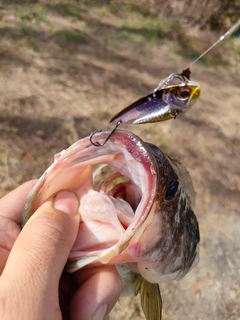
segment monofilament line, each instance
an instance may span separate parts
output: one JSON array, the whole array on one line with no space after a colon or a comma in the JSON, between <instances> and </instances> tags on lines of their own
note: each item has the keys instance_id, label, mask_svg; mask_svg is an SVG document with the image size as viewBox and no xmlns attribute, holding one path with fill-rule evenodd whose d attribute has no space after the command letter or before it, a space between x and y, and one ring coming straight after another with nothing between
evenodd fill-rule
<instances>
[{"instance_id":1,"label":"monofilament line","mask_svg":"<svg viewBox=\"0 0 240 320\"><path fill-rule=\"evenodd\" d=\"M207 53L218 44L228 36L232 34L240 25L240 20L239 18L238 22L237 22L223 35L212 45L204 52L195 60L185 69L189 68L205 55Z\"/></svg>"}]
</instances>

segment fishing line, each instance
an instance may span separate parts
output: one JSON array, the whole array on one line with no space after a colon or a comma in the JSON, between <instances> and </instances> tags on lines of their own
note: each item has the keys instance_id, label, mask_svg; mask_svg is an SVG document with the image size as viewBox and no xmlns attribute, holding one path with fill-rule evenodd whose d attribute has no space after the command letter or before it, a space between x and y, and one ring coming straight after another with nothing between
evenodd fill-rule
<instances>
[{"instance_id":1,"label":"fishing line","mask_svg":"<svg viewBox=\"0 0 240 320\"><path fill-rule=\"evenodd\" d=\"M237 22L223 35L214 43L204 52L195 60L185 69L188 69L204 56L206 54L211 50L223 40L228 36L232 34L240 25L240 20L239 18L238 22Z\"/></svg>"}]
</instances>

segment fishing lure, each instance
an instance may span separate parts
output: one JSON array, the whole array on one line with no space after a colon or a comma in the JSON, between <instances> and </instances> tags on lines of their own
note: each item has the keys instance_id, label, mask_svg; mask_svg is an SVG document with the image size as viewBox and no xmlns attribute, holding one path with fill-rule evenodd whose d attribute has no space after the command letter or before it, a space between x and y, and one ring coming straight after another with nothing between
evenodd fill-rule
<instances>
[{"instance_id":1,"label":"fishing lure","mask_svg":"<svg viewBox=\"0 0 240 320\"><path fill-rule=\"evenodd\" d=\"M90 136L91 143L96 146L103 146L109 139L116 130L120 124L135 124L155 122L164 121L172 118L176 118L178 114L187 110L194 104L200 95L200 86L197 82L190 81L190 75L191 73L189 68L185 69L181 74L174 73L169 75L165 80L164 78L153 91L153 92L141 98L122 110L110 120L110 123L115 124L114 128L106 139L101 145L99 142L93 142L93 137L99 130L95 130Z\"/></svg>"},{"instance_id":2,"label":"fishing lure","mask_svg":"<svg viewBox=\"0 0 240 320\"><path fill-rule=\"evenodd\" d=\"M196 101L200 95L200 84L190 80L190 73L191 75L190 67L193 65L213 48L220 42L235 31L240 25L240 19L233 26L212 45L205 51L184 70L180 74L174 73L169 75L166 79L162 80L156 88L149 94L137 100L122 110L111 119L109 123L116 124L114 128L106 139L101 145L99 142L93 142L93 137L100 130L95 130L90 136L90 142L95 146L103 146L109 139L116 130L120 124L140 124L163 121L174 118L176 118L179 113L187 111Z\"/></svg>"},{"instance_id":3,"label":"fishing lure","mask_svg":"<svg viewBox=\"0 0 240 320\"><path fill-rule=\"evenodd\" d=\"M185 73L188 72L190 78L190 69L186 69L180 74L172 74L168 77L160 82L160 84L155 88L153 92L139 99L121 111L111 119L110 123L115 124L121 123L126 124L137 124L164 121L172 118L176 118L179 113L188 110L196 101L200 95L200 85L186 77Z\"/></svg>"}]
</instances>

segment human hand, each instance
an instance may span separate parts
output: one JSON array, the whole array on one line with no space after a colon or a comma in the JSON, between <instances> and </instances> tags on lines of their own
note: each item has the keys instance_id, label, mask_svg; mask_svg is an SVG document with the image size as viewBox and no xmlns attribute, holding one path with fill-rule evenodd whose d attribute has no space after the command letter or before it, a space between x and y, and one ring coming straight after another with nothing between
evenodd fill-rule
<instances>
[{"instance_id":1,"label":"human hand","mask_svg":"<svg viewBox=\"0 0 240 320\"><path fill-rule=\"evenodd\" d=\"M75 194L69 191L60 191L55 198L51 198L42 205L29 220L21 232L20 225L22 211L28 194L36 181L29 181L7 195L0 200L0 320L25 319L66 319L79 320L92 319L96 320L107 319L109 313L118 299L121 289L121 280L114 266L109 266L98 268L92 268L80 270L72 274L62 273L66 262L77 235L80 216L76 214L79 202Z\"/></svg>"}]
</instances>

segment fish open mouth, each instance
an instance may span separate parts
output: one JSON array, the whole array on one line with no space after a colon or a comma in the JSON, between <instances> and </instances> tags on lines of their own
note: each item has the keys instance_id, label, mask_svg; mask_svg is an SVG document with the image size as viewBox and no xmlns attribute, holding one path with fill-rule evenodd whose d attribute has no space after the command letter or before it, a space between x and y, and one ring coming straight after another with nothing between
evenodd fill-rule
<instances>
[{"instance_id":1,"label":"fish open mouth","mask_svg":"<svg viewBox=\"0 0 240 320\"><path fill-rule=\"evenodd\" d=\"M102 263L107 263L122 252L129 242L132 236L145 220L151 208L155 195L157 180L156 160L145 142L130 132L117 130L105 145L99 148L89 144L89 138L80 140L67 149L56 155L54 163L50 166L39 180L29 197L24 212L23 222L45 201L62 189L72 190L76 193L80 201L79 211L81 218L78 236L69 257L70 262L69 269L73 271L95 261ZM105 140L110 132L99 132L93 137L100 142ZM102 178L105 171L105 176Z\"/></svg>"}]
</instances>

